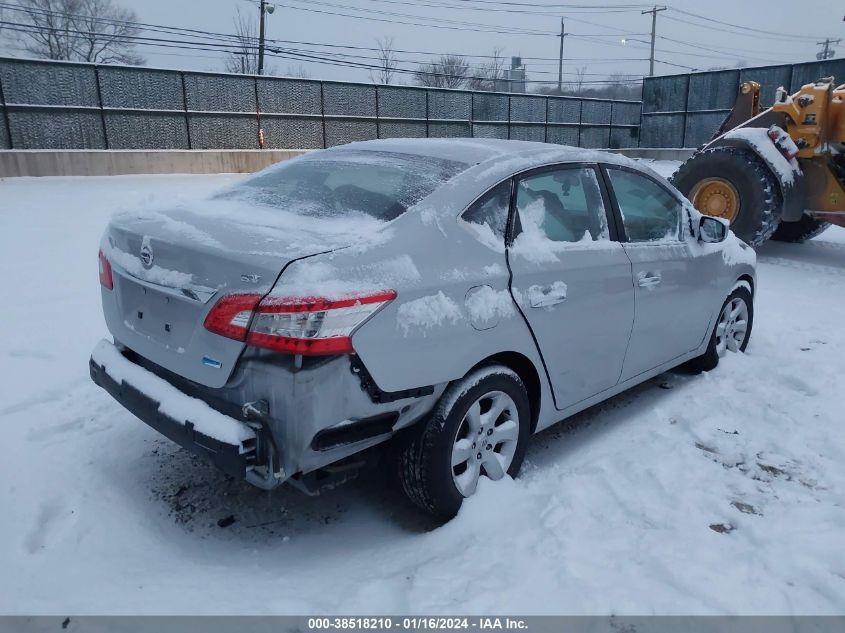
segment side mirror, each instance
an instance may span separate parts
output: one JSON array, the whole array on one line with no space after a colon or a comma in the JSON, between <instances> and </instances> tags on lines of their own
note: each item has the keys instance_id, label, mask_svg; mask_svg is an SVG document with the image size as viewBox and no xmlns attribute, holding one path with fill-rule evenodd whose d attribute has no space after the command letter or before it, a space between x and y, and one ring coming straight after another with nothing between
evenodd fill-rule
<instances>
[{"instance_id":1,"label":"side mirror","mask_svg":"<svg viewBox=\"0 0 845 633\"><path fill-rule=\"evenodd\" d=\"M701 216L698 234L699 241L706 243L719 243L724 241L728 235L729 225L724 221L715 217Z\"/></svg>"}]
</instances>

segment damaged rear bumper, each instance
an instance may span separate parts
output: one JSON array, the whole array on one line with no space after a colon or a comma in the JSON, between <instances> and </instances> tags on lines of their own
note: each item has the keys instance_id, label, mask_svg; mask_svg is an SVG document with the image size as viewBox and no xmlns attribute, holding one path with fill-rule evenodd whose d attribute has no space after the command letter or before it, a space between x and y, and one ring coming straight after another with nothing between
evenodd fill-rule
<instances>
[{"instance_id":1,"label":"damaged rear bumper","mask_svg":"<svg viewBox=\"0 0 845 633\"><path fill-rule=\"evenodd\" d=\"M90 375L93 381L105 390L124 407L145 423L189 451L209 461L228 474L238 478L244 478L261 488L270 488L281 483L280 477L269 477L257 471L265 469L261 463L262 435L260 429L218 412L202 401L183 393L166 381L126 358L114 344L103 340L96 347L89 362Z\"/></svg>"}]
</instances>

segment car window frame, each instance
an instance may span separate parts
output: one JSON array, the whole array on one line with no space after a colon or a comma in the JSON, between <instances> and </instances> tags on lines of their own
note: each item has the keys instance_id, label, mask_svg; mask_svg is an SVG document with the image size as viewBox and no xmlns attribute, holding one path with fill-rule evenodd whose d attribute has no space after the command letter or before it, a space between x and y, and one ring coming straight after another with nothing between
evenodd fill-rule
<instances>
[{"instance_id":1,"label":"car window frame","mask_svg":"<svg viewBox=\"0 0 845 633\"><path fill-rule=\"evenodd\" d=\"M686 243L685 222L685 199L674 192L658 179L646 172L626 165L618 165L610 163L599 163L600 170L608 194L611 199L614 222L617 228L617 233L620 237L620 242L631 245L654 245ZM678 215L678 234L675 240L635 241L630 240L625 227L622 213L618 203L609 172L611 169L633 173L652 182L659 187L678 203L680 209Z\"/></svg>"},{"instance_id":2,"label":"car window frame","mask_svg":"<svg viewBox=\"0 0 845 633\"><path fill-rule=\"evenodd\" d=\"M589 169L594 172L599 188L609 234L608 241L613 242L622 242L618 238L618 229L611 207L611 202L604 177L598 163L586 161L573 161L544 165L525 170L512 175L511 195L507 233L506 246L511 247L517 236L514 233L517 217L516 201L519 182L523 179L562 169ZM577 247L578 242L559 242L560 244Z\"/></svg>"},{"instance_id":3,"label":"car window frame","mask_svg":"<svg viewBox=\"0 0 845 633\"><path fill-rule=\"evenodd\" d=\"M465 219L464 216L472 207L504 183L508 182L510 189L506 215L505 232L503 244L506 248L509 245L508 238L510 231L513 202L515 194L515 186L514 188L515 177L512 175L502 179L486 189L476 197L460 211L456 218L460 221L469 224L475 224L475 223Z\"/></svg>"}]
</instances>

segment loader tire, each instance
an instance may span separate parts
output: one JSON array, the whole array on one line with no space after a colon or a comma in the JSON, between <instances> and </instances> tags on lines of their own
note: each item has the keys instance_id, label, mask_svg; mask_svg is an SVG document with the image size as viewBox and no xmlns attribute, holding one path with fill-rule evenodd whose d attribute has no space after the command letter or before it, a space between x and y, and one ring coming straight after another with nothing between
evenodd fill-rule
<instances>
[{"instance_id":1,"label":"loader tire","mask_svg":"<svg viewBox=\"0 0 845 633\"><path fill-rule=\"evenodd\" d=\"M752 246L757 246L770 238L780 224L782 213L782 195L777 179L768 166L751 150L724 146L707 149L696 153L682 165L672 178L672 182L679 191L692 200L697 185L708 179L718 179L730 183L738 196L737 207L731 220L731 230L741 239Z\"/></svg>"},{"instance_id":2,"label":"loader tire","mask_svg":"<svg viewBox=\"0 0 845 633\"><path fill-rule=\"evenodd\" d=\"M771 239L778 241L796 243L802 243L824 232L830 225L829 223L817 220L805 214L800 220L793 222L782 221L773 234Z\"/></svg>"}]
</instances>

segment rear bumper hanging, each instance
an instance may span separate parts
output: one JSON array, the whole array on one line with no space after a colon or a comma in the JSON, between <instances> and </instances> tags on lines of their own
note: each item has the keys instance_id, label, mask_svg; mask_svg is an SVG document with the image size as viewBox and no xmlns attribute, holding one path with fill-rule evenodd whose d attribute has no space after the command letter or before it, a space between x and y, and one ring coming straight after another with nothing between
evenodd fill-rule
<instances>
[{"instance_id":1,"label":"rear bumper hanging","mask_svg":"<svg viewBox=\"0 0 845 633\"><path fill-rule=\"evenodd\" d=\"M238 438L231 441L225 441L211 436L207 430L203 433L203 419L181 420L160 411L160 402L152 396L145 393L122 378L116 378L125 374L127 367L113 368L108 365L127 363L131 372L145 372L144 382L161 381L161 388L176 391L168 393L168 398L175 397L196 400L180 392L170 384L127 359L110 343L103 341L89 361L90 374L93 381L107 392L125 408L145 423L189 451L211 462L226 473L238 478L246 478L248 472L256 469L258 454L258 438L254 430L239 420L226 417L237 431L231 435ZM101 345L109 345L118 355L112 354L104 363L97 353Z\"/></svg>"}]
</instances>

